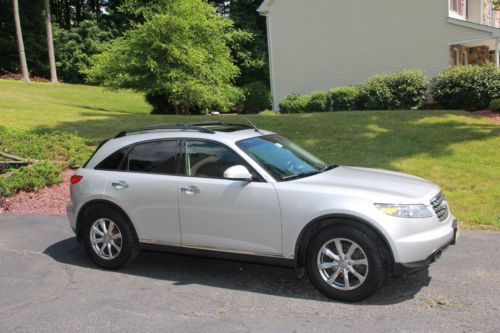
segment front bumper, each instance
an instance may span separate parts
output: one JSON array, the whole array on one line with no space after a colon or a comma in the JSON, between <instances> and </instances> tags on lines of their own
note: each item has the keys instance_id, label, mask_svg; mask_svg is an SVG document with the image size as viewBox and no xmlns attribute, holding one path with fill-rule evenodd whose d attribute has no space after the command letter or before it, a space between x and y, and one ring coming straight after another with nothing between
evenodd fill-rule
<instances>
[{"instance_id":1,"label":"front bumper","mask_svg":"<svg viewBox=\"0 0 500 333\"><path fill-rule=\"evenodd\" d=\"M457 240L459 236L459 229L458 222L456 218L454 218L452 224L453 222L453 238L448 242L434 251L424 260L414 262L406 263L394 263L392 270L392 275L397 277L404 276L419 271L428 267L432 263L439 259L443 251L444 251L451 245L455 245Z\"/></svg>"}]
</instances>

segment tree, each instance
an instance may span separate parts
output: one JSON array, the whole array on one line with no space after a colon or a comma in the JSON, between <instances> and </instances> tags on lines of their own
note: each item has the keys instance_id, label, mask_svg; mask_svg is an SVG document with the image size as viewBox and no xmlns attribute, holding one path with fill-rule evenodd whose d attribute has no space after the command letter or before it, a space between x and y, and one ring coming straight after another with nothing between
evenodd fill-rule
<instances>
[{"instance_id":1,"label":"tree","mask_svg":"<svg viewBox=\"0 0 500 333\"><path fill-rule=\"evenodd\" d=\"M13 0L13 4L14 18L18 48L22 78L23 81L27 82L31 82L29 76L25 53L22 33L19 12L19 7L18 0Z\"/></svg>"},{"instance_id":2,"label":"tree","mask_svg":"<svg viewBox=\"0 0 500 333\"><path fill-rule=\"evenodd\" d=\"M51 13L50 8L50 0L44 0L44 4L46 23L46 34L48 54L49 58L50 76L52 84L58 82L56 69L54 49L53 39L52 32Z\"/></svg>"},{"instance_id":3,"label":"tree","mask_svg":"<svg viewBox=\"0 0 500 333\"><path fill-rule=\"evenodd\" d=\"M265 18L256 11L262 2L262 0L208 0L221 15L229 17L234 23L235 28L245 31L248 35L241 35L230 44L232 55L236 64L242 72L237 81L237 85L242 86L257 81L261 81L269 85L269 74L266 23Z\"/></svg>"},{"instance_id":4,"label":"tree","mask_svg":"<svg viewBox=\"0 0 500 333\"><path fill-rule=\"evenodd\" d=\"M500 0L493 0L493 6L495 10L500 10Z\"/></svg>"},{"instance_id":5,"label":"tree","mask_svg":"<svg viewBox=\"0 0 500 333\"><path fill-rule=\"evenodd\" d=\"M214 109L227 112L241 97L241 91L232 84L239 71L232 61L227 42L235 33L230 20L217 14L212 7L202 0L176 0L164 1L154 0L147 3L139 14L144 15L144 23L138 24L121 38L114 40L108 50L94 57L94 65L88 72L89 78L113 89L127 88L146 93L156 112L166 112L179 114L198 113Z\"/></svg>"}]
</instances>

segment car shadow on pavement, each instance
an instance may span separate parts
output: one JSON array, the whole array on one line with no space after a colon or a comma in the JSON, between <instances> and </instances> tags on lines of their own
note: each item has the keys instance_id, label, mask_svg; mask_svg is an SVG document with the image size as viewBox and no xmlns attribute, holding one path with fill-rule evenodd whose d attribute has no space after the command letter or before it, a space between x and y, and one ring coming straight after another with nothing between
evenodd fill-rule
<instances>
[{"instance_id":1,"label":"car shadow on pavement","mask_svg":"<svg viewBox=\"0 0 500 333\"><path fill-rule=\"evenodd\" d=\"M195 284L278 296L321 301L331 301L316 290L307 277L300 280L296 279L294 270L289 268L214 259L156 252L143 251L134 263L120 270L120 274L127 274L146 278L163 280L173 282L173 285L186 285ZM376 295L358 304L384 305L400 303L413 298L424 287L428 285L431 279L428 270L423 270L404 279L389 277L381 290ZM98 270L104 270L93 264L75 238L69 238L53 244L45 249L44 253L60 263Z\"/></svg>"}]
</instances>

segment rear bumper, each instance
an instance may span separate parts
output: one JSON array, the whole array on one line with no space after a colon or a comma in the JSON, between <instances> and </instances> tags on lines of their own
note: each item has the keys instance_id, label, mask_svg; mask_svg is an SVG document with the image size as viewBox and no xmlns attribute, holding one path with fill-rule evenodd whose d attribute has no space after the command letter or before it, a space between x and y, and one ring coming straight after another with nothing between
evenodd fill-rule
<instances>
[{"instance_id":1,"label":"rear bumper","mask_svg":"<svg viewBox=\"0 0 500 333\"><path fill-rule=\"evenodd\" d=\"M67 206L66 211L67 216L70 226L75 233L76 235L76 213L73 205L71 203Z\"/></svg>"},{"instance_id":2,"label":"rear bumper","mask_svg":"<svg viewBox=\"0 0 500 333\"><path fill-rule=\"evenodd\" d=\"M405 276L412 273L422 270L430 266L430 264L434 262L439 259L442 253L451 245L455 245L459 234L458 222L454 217L453 222L453 231L454 229L453 237L450 241L445 244L434 251L424 260L414 262L406 263L394 263L392 270L392 275L398 277Z\"/></svg>"}]
</instances>

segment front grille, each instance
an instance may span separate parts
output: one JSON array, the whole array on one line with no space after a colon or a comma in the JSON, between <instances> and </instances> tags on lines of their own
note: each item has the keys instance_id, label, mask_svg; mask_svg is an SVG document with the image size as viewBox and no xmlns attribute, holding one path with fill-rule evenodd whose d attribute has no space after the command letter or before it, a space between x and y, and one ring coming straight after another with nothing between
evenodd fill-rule
<instances>
[{"instance_id":1,"label":"front grille","mask_svg":"<svg viewBox=\"0 0 500 333\"><path fill-rule=\"evenodd\" d=\"M432 205L434 211L438 217L440 221L444 221L448 216L449 211L447 202L442 192L439 193L439 194L434 197L431 201L431 205Z\"/></svg>"}]
</instances>

